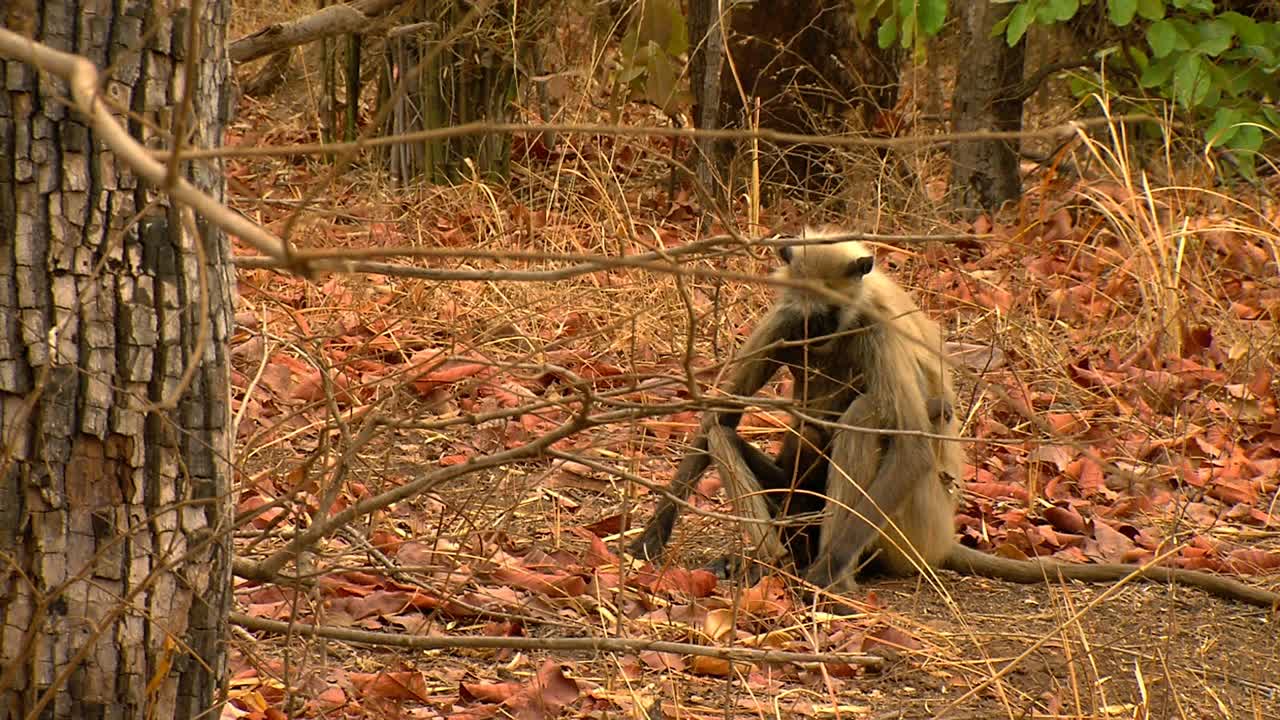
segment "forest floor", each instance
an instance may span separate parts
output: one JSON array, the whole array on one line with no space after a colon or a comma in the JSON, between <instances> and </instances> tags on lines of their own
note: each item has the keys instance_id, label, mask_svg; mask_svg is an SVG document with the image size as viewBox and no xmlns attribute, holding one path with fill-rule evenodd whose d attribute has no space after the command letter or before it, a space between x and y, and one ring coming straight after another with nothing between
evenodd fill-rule
<instances>
[{"instance_id":1,"label":"forest floor","mask_svg":"<svg viewBox=\"0 0 1280 720\"><path fill-rule=\"evenodd\" d=\"M369 153L341 172L317 156L240 156L227 163L229 203L277 233L301 210L291 238L300 250L385 251L385 272L300 277L241 267L232 384L239 429L238 550L250 562L276 550L316 517L428 478L428 487L359 519L289 564L312 580L301 588L237 579L235 611L256 620L291 622L287 636L242 622L231 639L233 680L225 717L588 718L1280 718L1280 616L1184 588L1136 582L1119 587L1070 584L1016 585L941 572L928 580L869 580L849 597L857 613L836 619L805 607L782 571L746 588L697 569L742 545L713 472L698 487L663 565L633 562L620 551L652 512L655 494L636 481L665 484L699 418L688 380L713 393L721 367L774 295L765 285L715 277L727 271L763 278L775 261L761 248L688 254L679 261L697 276L608 264L569 278L536 283L500 273L571 266L582 257L672 251L723 231L723 221L706 224L689 188L668 188L670 140L561 134L556 149L519 135L509 182L393 187ZM963 543L1007 557L1049 556L1068 562L1152 562L1225 574L1280 592L1280 210L1276 177L1228 195L1188 152L1185 166L1129 163L1180 154L1102 134L1081 135L1049 164L1026 164L1027 196L1000 214L961 222L945 206L946 156L939 150L902 153L913 179L886 179L871 152L839 154L850 182L822 201L767 203L752 237L836 218L857 232L948 235L947 242L877 244L877 262L913 292L955 345L967 461L956 528ZM245 148L317 143L312 63L272 99L244 98L225 144ZM783 412L758 410L744 418L743 433L768 449L782 438ZM583 386L591 389L598 424L526 453L580 410ZM555 121L600 121L590 80L560 105ZM710 650L729 646L829 656L806 660L723 659ZM530 643L524 649L461 647L475 635ZM658 112L627 106L622 124L666 125ZM633 644L586 651L563 639L631 640ZM278 18L237 12L244 33ZM498 272L497 280L447 280L480 269ZM338 631L317 638L300 631L314 624ZM677 649L637 645L644 640L685 643ZM509 451L518 457L472 470ZM285 1L273 13L305 12Z\"/></svg>"}]
</instances>

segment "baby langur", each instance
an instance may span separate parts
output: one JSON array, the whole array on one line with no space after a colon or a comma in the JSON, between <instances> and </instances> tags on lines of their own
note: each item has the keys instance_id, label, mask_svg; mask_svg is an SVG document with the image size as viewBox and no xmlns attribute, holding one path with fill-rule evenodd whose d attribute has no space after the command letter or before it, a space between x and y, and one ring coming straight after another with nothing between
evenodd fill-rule
<instances>
[{"instance_id":1,"label":"baby langur","mask_svg":"<svg viewBox=\"0 0 1280 720\"><path fill-rule=\"evenodd\" d=\"M858 242L821 243L822 235L807 231L805 238L819 243L782 249L779 276L818 284L828 291L820 294L788 287L751 335L736 359L728 392L737 397L754 395L784 366L794 378L793 406L797 421L777 459L768 458L736 434L741 409L709 412L670 485L670 494L684 500L714 457L738 513L763 521L779 515L824 511L814 553L811 531L792 531L791 542L804 532L800 549L789 551L770 522L744 523L758 559L768 563L794 552L806 580L822 588L846 589L859 562L873 551L876 570L902 576L932 566L1023 583L1038 583L1057 577L1095 582L1117 580L1133 575L1158 582L1176 582L1263 607L1280 607L1280 595L1224 577L1196 571L1117 564L1079 565L998 558L958 544L954 537L955 498L949 480L959 479L962 461L960 444L939 439L936 435L955 435L959 424L951 411L955 401L937 325L920 312L906 291L873 267L872 254ZM655 559L668 543L678 511L676 502L664 496L656 515L632 548L633 554ZM805 417L837 422L826 429L804 421ZM770 500L761 485L786 491Z\"/></svg>"}]
</instances>

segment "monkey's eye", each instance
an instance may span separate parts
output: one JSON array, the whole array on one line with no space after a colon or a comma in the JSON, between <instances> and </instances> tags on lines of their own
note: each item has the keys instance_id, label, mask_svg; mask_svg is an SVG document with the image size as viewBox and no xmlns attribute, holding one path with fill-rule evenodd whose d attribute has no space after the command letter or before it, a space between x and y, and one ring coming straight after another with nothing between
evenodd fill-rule
<instances>
[{"instance_id":1,"label":"monkey's eye","mask_svg":"<svg viewBox=\"0 0 1280 720\"><path fill-rule=\"evenodd\" d=\"M858 278L870 272L873 266L873 256L864 256L851 261L847 266L845 272L845 276L849 278Z\"/></svg>"},{"instance_id":2,"label":"monkey's eye","mask_svg":"<svg viewBox=\"0 0 1280 720\"><path fill-rule=\"evenodd\" d=\"M778 249L778 254L784 263L789 264L792 262L793 256L793 248L790 246L783 246Z\"/></svg>"}]
</instances>

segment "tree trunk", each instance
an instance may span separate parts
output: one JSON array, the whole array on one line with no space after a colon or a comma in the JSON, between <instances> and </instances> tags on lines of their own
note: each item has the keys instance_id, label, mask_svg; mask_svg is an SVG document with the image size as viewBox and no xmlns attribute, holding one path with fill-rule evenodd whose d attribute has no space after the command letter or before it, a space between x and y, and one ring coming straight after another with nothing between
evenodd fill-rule
<instances>
[{"instance_id":1,"label":"tree trunk","mask_svg":"<svg viewBox=\"0 0 1280 720\"><path fill-rule=\"evenodd\" d=\"M496 2L482 5L460 0L419 0L411 14L401 17L410 31L391 31L384 48L379 102L380 112L387 112L382 130L387 135L444 129L474 122L508 123L518 87L517 58L529 44L537 41L556 9L556 4ZM416 146L388 146L381 155L394 178L403 185L419 177L437 184L464 182L477 177L500 182L509 176L512 138L508 133L487 133L426 140ZM406 76L410 83L408 91L387 111L391 92Z\"/></svg>"},{"instance_id":2,"label":"tree trunk","mask_svg":"<svg viewBox=\"0 0 1280 720\"><path fill-rule=\"evenodd\" d=\"M898 51L878 49L873 38L861 38L857 33L851 4L829 0L775 0L738 5L725 19L730 32L726 53L732 57L733 68L723 65L720 77L720 125L745 127L760 100L760 127L789 132L820 135L871 130L878 112L895 106L898 92ZM822 197L831 191L830 185L842 182L847 174L829 158L830 147L817 143L779 147L762 160L762 171L769 179L786 184L789 190L812 189ZM694 85L700 104L713 84L704 82L705 90ZM696 25L691 17L691 42L699 42ZM741 83L741 93L732 71Z\"/></svg>"},{"instance_id":3,"label":"tree trunk","mask_svg":"<svg viewBox=\"0 0 1280 720\"><path fill-rule=\"evenodd\" d=\"M692 93L696 99L694 111L694 124L697 129L712 130L721 129L721 71L723 60L723 35L720 25L720 3L716 0L690 0L688 14L688 34L691 43L690 62L690 74ZM698 180L716 203L729 207L729 190L724 180L731 145L724 141L717 141L707 138L698 138L695 144L694 169Z\"/></svg>"},{"instance_id":4,"label":"tree trunk","mask_svg":"<svg viewBox=\"0 0 1280 720\"><path fill-rule=\"evenodd\" d=\"M233 314L229 241L221 231L201 225L199 239L186 235L166 195L140 183L68 107L66 83L15 61L0 59L5 85L0 91L0 491L0 718L218 718L226 663L224 630L230 599L230 425L228 341ZM118 118L157 147L170 146L152 127L170 131L188 93L194 113L179 125L194 144L219 146L230 109L225 37L229 0L204 0L194 24L177 4L132 0L84 3L67 0L21 0L0 6L0 24L63 51L79 53L113 74L104 87L114 105L137 115ZM220 199L225 188L220 162L186 163L182 171L196 186ZM195 365L194 376L184 385L184 370ZM173 397L176 409L157 409Z\"/></svg>"},{"instance_id":5,"label":"tree trunk","mask_svg":"<svg viewBox=\"0 0 1280 720\"><path fill-rule=\"evenodd\" d=\"M957 133L980 130L1017 131L1022 127L1022 99L1013 97L1023 77L1025 42L1020 40L1014 47L1009 47L1003 36L991 37L991 28L1013 6L1005 4L996 5L988 0L955 4L962 22L964 58L959 64L953 102L953 128ZM951 187L953 202L962 210L981 208L993 210L1005 202L1020 197L1021 186L1017 141L983 140L952 143Z\"/></svg>"}]
</instances>

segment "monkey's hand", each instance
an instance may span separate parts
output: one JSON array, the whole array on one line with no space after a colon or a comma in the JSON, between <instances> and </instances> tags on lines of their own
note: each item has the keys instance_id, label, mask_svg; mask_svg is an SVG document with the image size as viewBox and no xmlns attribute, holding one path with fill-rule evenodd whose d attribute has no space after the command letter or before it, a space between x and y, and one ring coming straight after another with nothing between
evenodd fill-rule
<instances>
[{"instance_id":1,"label":"monkey's hand","mask_svg":"<svg viewBox=\"0 0 1280 720\"><path fill-rule=\"evenodd\" d=\"M672 533L676 516L676 508L674 504L663 501L654 517L646 527L642 535L631 544L628 550L632 555L644 560L656 560L661 556Z\"/></svg>"},{"instance_id":2,"label":"monkey's hand","mask_svg":"<svg viewBox=\"0 0 1280 720\"><path fill-rule=\"evenodd\" d=\"M839 578L836 574L841 570L848 567L850 563L847 554L839 551L833 551L828 554L821 554L817 560L808 568L804 574L805 581L821 589L831 588Z\"/></svg>"},{"instance_id":3,"label":"monkey's hand","mask_svg":"<svg viewBox=\"0 0 1280 720\"><path fill-rule=\"evenodd\" d=\"M953 417L954 411L951 403L946 397L935 397L927 399L926 404L927 413L930 421L936 425L940 425L949 424Z\"/></svg>"}]
</instances>

